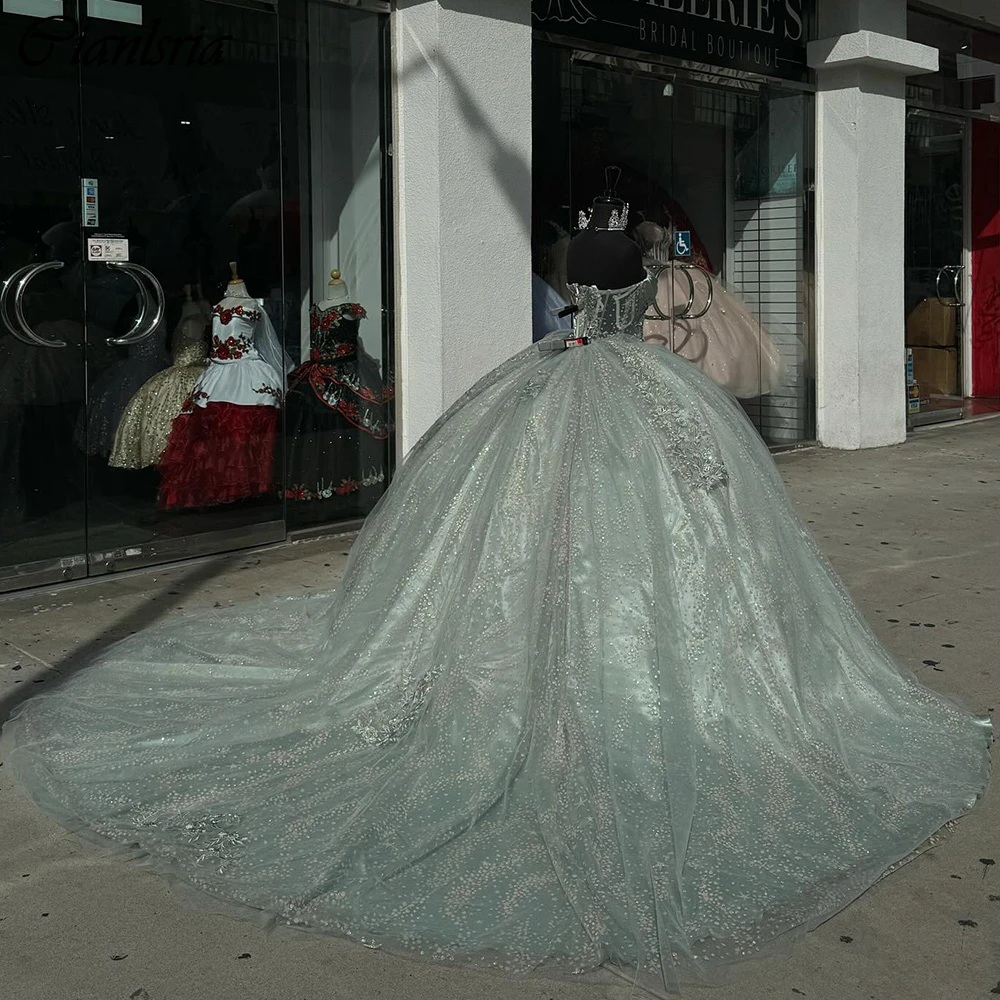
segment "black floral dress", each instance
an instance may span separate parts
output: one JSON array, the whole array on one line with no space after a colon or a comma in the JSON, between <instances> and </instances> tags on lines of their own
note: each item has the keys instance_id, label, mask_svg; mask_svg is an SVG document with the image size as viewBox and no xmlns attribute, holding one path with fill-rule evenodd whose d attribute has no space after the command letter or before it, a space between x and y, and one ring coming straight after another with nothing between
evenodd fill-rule
<instances>
[{"instance_id":1,"label":"black floral dress","mask_svg":"<svg viewBox=\"0 0 1000 1000\"><path fill-rule=\"evenodd\" d=\"M310 314L311 340L310 358L290 374L286 399L287 473L285 494L293 517L296 509L308 520L367 515L384 491L387 480L387 442L390 432L392 388L384 382L377 361L365 351L358 337L360 322L367 314L358 303L346 303L323 311L314 305Z\"/></svg>"}]
</instances>

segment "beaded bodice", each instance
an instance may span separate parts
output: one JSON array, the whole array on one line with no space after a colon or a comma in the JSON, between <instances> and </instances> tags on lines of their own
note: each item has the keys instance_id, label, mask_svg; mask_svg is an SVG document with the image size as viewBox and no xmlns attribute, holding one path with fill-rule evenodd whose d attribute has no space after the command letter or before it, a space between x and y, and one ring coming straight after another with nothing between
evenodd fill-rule
<instances>
[{"instance_id":1,"label":"beaded bodice","mask_svg":"<svg viewBox=\"0 0 1000 1000\"><path fill-rule=\"evenodd\" d=\"M360 321L368 315L359 303L344 303L325 310L314 304L310 311L310 358L314 361L329 361L355 356L357 352Z\"/></svg>"},{"instance_id":2,"label":"beaded bodice","mask_svg":"<svg viewBox=\"0 0 1000 1000\"><path fill-rule=\"evenodd\" d=\"M590 285L568 284L573 302L579 309L574 318L574 335L595 339L618 335L632 336L638 339L642 338L645 313L655 298L657 287L657 277L655 273L647 269L647 276L635 285L609 290Z\"/></svg>"}]
</instances>

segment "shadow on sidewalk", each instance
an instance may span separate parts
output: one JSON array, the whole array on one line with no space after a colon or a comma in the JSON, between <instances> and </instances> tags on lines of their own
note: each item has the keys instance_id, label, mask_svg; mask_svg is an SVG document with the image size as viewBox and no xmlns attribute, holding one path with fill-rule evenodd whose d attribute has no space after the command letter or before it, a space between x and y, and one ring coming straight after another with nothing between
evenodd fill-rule
<instances>
[{"instance_id":1,"label":"shadow on sidewalk","mask_svg":"<svg viewBox=\"0 0 1000 1000\"><path fill-rule=\"evenodd\" d=\"M169 586L171 600L163 600L163 591L146 599L137 607L101 631L99 635L71 651L64 657L54 660L47 669L39 671L40 677L27 676L17 689L0 698L0 726L4 723L18 706L36 695L43 693L36 681L44 677L45 691L59 688L61 682L67 680L86 667L98 655L122 639L155 624L176 610L178 605L201 589L208 582L234 569L240 560L248 557L246 552L235 554L231 557L212 558L172 577Z\"/></svg>"}]
</instances>

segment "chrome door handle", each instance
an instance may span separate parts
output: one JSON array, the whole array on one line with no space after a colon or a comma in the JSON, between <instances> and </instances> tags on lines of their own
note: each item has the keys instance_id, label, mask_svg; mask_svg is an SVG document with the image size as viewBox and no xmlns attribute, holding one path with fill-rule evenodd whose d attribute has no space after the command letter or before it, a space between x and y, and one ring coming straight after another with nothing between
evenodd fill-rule
<instances>
[{"instance_id":1,"label":"chrome door handle","mask_svg":"<svg viewBox=\"0 0 1000 1000\"><path fill-rule=\"evenodd\" d=\"M651 305L654 312L647 312L644 317L645 320L666 320L671 319L660 309L657 296L655 294ZM657 261L651 265L655 268L655 273L658 286L659 276L670 266Z\"/></svg>"},{"instance_id":2,"label":"chrome door handle","mask_svg":"<svg viewBox=\"0 0 1000 1000\"><path fill-rule=\"evenodd\" d=\"M0 302L4 319L11 331L17 335L17 331L10 325L6 307L7 297L11 286L16 278L13 304L15 320L21 332L19 339L34 346L54 348L64 348L68 346L66 342L61 340L47 340L34 331L28 323L24 314L23 299L27 286L35 276L44 271L61 269L65 266L63 261L55 260L38 264L34 264L21 269L9 278L0 294Z\"/></svg>"},{"instance_id":3,"label":"chrome door handle","mask_svg":"<svg viewBox=\"0 0 1000 1000\"><path fill-rule=\"evenodd\" d=\"M687 310L677 318L694 320L699 319L706 315L714 303L714 281L712 275L704 268L699 265L691 263L683 263L676 266L685 270L692 288L692 294ZM694 283L689 273L692 270L698 270L705 276L708 291L704 308L695 314L690 312L694 302Z\"/></svg>"},{"instance_id":4,"label":"chrome door handle","mask_svg":"<svg viewBox=\"0 0 1000 1000\"><path fill-rule=\"evenodd\" d=\"M30 264L21 267L7 276L0 287L0 320L9 333L21 342L31 346L37 346L16 324L11 318L8 311L7 302L10 291L16 284L34 265Z\"/></svg>"},{"instance_id":5,"label":"chrome door handle","mask_svg":"<svg viewBox=\"0 0 1000 1000\"><path fill-rule=\"evenodd\" d=\"M693 306L696 295L695 285L689 273L685 270L683 275L687 278L689 285L689 293L687 303L682 311L674 315L667 315L661 309L655 296L652 304L653 314L647 313L643 319L655 321L687 318L690 311ZM675 267L674 263L657 264L658 269L656 275L658 280L663 271Z\"/></svg>"},{"instance_id":6,"label":"chrome door handle","mask_svg":"<svg viewBox=\"0 0 1000 1000\"><path fill-rule=\"evenodd\" d=\"M951 272L953 280L954 296L956 303L956 308L961 308L965 306L963 291L959 286L960 279L962 278L965 269L964 265L952 265L948 267Z\"/></svg>"},{"instance_id":7,"label":"chrome door handle","mask_svg":"<svg viewBox=\"0 0 1000 1000\"><path fill-rule=\"evenodd\" d=\"M141 265L129 262L108 261L108 266L118 268L130 277L139 289L140 301L140 312L129 331L121 337L110 337L106 339L109 345L122 346L134 345L152 336L162 321L165 311L165 297L161 284L153 273ZM150 307L150 288L154 292L156 300L155 310L148 327L144 328ZM148 282L148 286L142 281L143 277Z\"/></svg>"},{"instance_id":8,"label":"chrome door handle","mask_svg":"<svg viewBox=\"0 0 1000 1000\"><path fill-rule=\"evenodd\" d=\"M959 308L965 304L961 302L961 298L958 288L958 276L964 270L964 266L960 265L944 265L938 269L935 281L935 294L940 304L949 308ZM948 301L942 296L941 289L941 285L942 277L947 273L952 277L953 293L954 301Z\"/></svg>"}]
</instances>

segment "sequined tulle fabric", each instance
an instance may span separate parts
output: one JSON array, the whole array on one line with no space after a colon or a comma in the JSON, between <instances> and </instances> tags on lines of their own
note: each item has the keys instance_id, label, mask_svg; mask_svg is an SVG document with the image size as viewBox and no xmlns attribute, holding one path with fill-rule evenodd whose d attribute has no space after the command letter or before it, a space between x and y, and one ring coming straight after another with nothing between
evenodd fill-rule
<instances>
[{"instance_id":1,"label":"sequined tulle fabric","mask_svg":"<svg viewBox=\"0 0 1000 1000\"><path fill-rule=\"evenodd\" d=\"M419 442L360 535L336 595L170 619L106 651L59 689L25 703L7 731L8 761L37 802L65 823L134 849L206 892L300 925L442 960L493 963L513 972L588 973L601 967L636 972L640 982L662 992L814 925L845 905L946 823L974 805L987 780L991 724L924 688L882 648L793 514L769 454L734 402L685 360L639 339L651 283L612 293L575 289L591 344L567 351L526 350L479 382Z\"/></svg>"}]
</instances>

